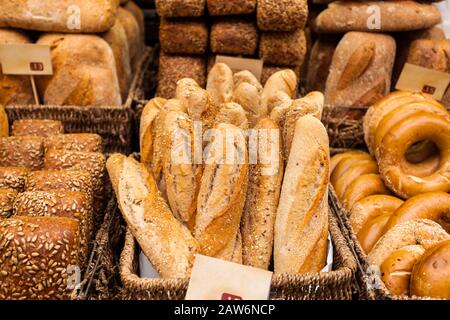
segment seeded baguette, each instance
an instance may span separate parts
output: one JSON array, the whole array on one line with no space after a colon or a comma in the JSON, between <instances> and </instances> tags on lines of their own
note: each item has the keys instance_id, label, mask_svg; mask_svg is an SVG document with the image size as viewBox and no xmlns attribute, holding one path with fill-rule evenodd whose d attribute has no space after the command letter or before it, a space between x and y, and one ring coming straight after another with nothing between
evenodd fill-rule
<instances>
[{"instance_id":1,"label":"seeded baguette","mask_svg":"<svg viewBox=\"0 0 450 320\"><path fill-rule=\"evenodd\" d=\"M16 190L12 189L8 189L0 188L0 218L9 218L13 213L13 205L18 193Z\"/></svg>"},{"instance_id":2,"label":"seeded baguette","mask_svg":"<svg viewBox=\"0 0 450 320\"><path fill-rule=\"evenodd\" d=\"M47 138L53 135L62 134L64 131L64 127L62 122L53 120L46 120L29 119L25 120L17 120L13 122L12 129L12 136L37 136Z\"/></svg>"},{"instance_id":3,"label":"seeded baguette","mask_svg":"<svg viewBox=\"0 0 450 320\"><path fill-rule=\"evenodd\" d=\"M159 36L162 52L170 54L205 54L208 44L208 28L205 21L201 19L167 19L163 18L161 21L159 31Z\"/></svg>"},{"instance_id":4,"label":"seeded baguette","mask_svg":"<svg viewBox=\"0 0 450 320\"><path fill-rule=\"evenodd\" d=\"M268 107L271 106L270 101L272 99L281 91L287 95L291 98L295 98L297 93L297 78L293 70L288 69L284 69L286 70L279 71L273 74L267 81L264 87L261 97L261 101L263 108L268 108L269 113L273 110Z\"/></svg>"},{"instance_id":5,"label":"seeded baguette","mask_svg":"<svg viewBox=\"0 0 450 320\"><path fill-rule=\"evenodd\" d=\"M102 137L96 134L84 133L75 133L73 134L54 135L47 138L44 142L45 152L50 152L56 150L72 151L87 152L102 152Z\"/></svg>"},{"instance_id":6,"label":"seeded baguette","mask_svg":"<svg viewBox=\"0 0 450 320\"><path fill-rule=\"evenodd\" d=\"M30 171L27 167L0 167L0 188L13 189L21 193L24 189L26 179Z\"/></svg>"},{"instance_id":7,"label":"seeded baguette","mask_svg":"<svg viewBox=\"0 0 450 320\"><path fill-rule=\"evenodd\" d=\"M230 102L231 103L226 103L222 105L219 112L216 117L216 124L224 123L233 125L241 129L246 130L249 128L248 120L246 114L244 110L240 105L236 103Z\"/></svg>"},{"instance_id":8,"label":"seeded baguette","mask_svg":"<svg viewBox=\"0 0 450 320\"><path fill-rule=\"evenodd\" d=\"M40 170L43 166L44 155L43 138L40 137L30 136L17 137L13 136L6 138L0 138L0 166L7 166L26 167L32 170Z\"/></svg>"}]
</instances>

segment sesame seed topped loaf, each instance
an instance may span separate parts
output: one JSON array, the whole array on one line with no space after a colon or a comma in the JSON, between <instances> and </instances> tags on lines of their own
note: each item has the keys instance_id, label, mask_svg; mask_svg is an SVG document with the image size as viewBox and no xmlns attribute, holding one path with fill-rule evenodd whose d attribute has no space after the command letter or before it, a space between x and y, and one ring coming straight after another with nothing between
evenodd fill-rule
<instances>
[{"instance_id":1,"label":"sesame seed topped loaf","mask_svg":"<svg viewBox=\"0 0 450 320\"><path fill-rule=\"evenodd\" d=\"M25 182L30 170L25 167L0 167L0 188L9 188L17 190L18 192L22 192L24 190Z\"/></svg>"},{"instance_id":2,"label":"sesame seed topped loaf","mask_svg":"<svg viewBox=\"0 0 450 320\"><path fill-rule=\"evenodd\" d=\"M306 0L258 0L257 9L257 21L259 29L266 31L292 31L298 28L303 29L305 26L308 14L308 6Z\"/></svg>"},{"instance_id":3,"label":"sesame seed topped loaf","mask_svg":"<svg viewBox=\"0 0 450 320\"><path fill-rule=\"evenodd\" d=\"M50 136L63 133L64 129L63 123L59 121L51 120L27 119L14 121L12 128L12 136L37 136L46 138Z\"/></svg>"},{"instance_id":4,"label":"sesame seed topped loaf","mask_svg":"<svg viewBox=\"0 0 450 320\"><path fill-rule=\"evenodd\" d=\"M12 189L0 189L0 218L7 218L12 215L13 209L13 204L18 194L16 190Z\"/></svg>"},{"instance_id":5,"label":"sesame seed topped loaf","mask_svg":"<svg viewBox=\"0 0 450 320\"><path fill-rule=\"evenodd\" d=\"M238 15L246 14L250 14L254 12L256 8L257 0L207 0L208 13L213 16Z\"/></svg>"},{"instance_id":6,"label":"sesame seed topped loaf","mask_svg":"<svg viewBox=\"0 0 450 320\"><path fill-rule=\"evenodd\" d=\"M44 153L43 139L41 137L31 136L16 137L12 136L13 137L0 138L0 166L17 166L26 167L32 170L38 170L43 167Z\"/></svg>"},{"instance_id":7,"label":"sesame seed topped loaf","mask_svg":"<svg viewBox=\"0 0 450 320\"><path fill-rule=\"evenodd\" d=\"M96 134L84 133L75 133L73 134L67 134L55 135L48 138L44 142L45 151L48 152L55 150L75 151L92 152L102 152L102 137Z\"/></svg>"},{"instance_id":8,"label":"sesame seed topped loaf","mask_svg":"<svg viewBox=\"0 0 450 320\"><path fill-rule=\"evenodd\" d=\"M165 17L188 17L203 16L205 9L205 0L156 0L155 2L158 15Z\"/></svg>"}]
</instances>

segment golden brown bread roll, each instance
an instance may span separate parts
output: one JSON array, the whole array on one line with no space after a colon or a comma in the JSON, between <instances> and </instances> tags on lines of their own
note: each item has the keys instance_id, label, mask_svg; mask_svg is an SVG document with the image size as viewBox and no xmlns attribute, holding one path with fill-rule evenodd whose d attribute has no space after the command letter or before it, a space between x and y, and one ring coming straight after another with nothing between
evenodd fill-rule
<instances>
[{"instance_id":1,"label":"golden brown bread roll","mask_svg":"<svg viewBox=\"0 0 450 320\"><path fill-rule=\"evenodd\" d=\"M264 87L261 97L261 103L263 108L267 108L270 113L272 110L268 108L270 104L269 105L269 101L280 91L284 92L291 98L296 98L297 88L297 78L294 72L289 69L285 69L274 74L268 79Z\"/></svg>"},{"instance_id":2,"label":"golden brown bread roll","mask_svg":"<svg viewBox=\"0 0 450 320\"><path fill-rule=\"evenodd\" d=\"M207 82L206 89L209 95L210 95L211 101L214 105L219 106L225 103L231 102L233 91L234 84L233 81L233 72L226 64L222 63L216 63L210 71L207 78Z\"/></svg>"},{"instance_id":3,"label":"golden brown bread roll","mask_svg":"<svg viewBox=\"0 0 450 320\"><path fill-rule=\"evenodd\" d=\"M74 219L58 217L15 217L0 220L0 242L4 243L0 261L0 283L2 283L2 290L0 294L0 299L17 300L35 299L42 300L69 299L71 292L68 279L71 272L70 267L78 266L78 257L80 250L78 221Z\"/></svg>"},{"instance_id":4,"label":"golden brown bread roll","mask_svg":"<svg viewBox=\"0 0 450 320\"><path fill-rule=\"evenodd\" d=\"M13 189L10 189L0 188L0 218L9 218L13 213L13 205L16 198L18 194L17 190Z\"/></svg>"},{"instance_id":5,"label":"golden brown bread roll","mask_svg":"<svg viewBox=\"0 0 450 320\"><path fill-rule=\"evenodd\" d=\"M301 28L292 32L281 33L277 32L266 32L262 33L259 48L259 57L264 60L265 63L277 65L291 65L298 66L303 64L306 55L307 47L307 42L305 33Z\"/></svg>"},{"instance_id":6,"label":"golden brown bread roll","mask_svg":"<svg viewBox=\"0 0 450 320\"><path fill-rule=\"evenodd\" d=\"M254 22L247 18L231 18L227 17L214 20L211 26L210 43L211 52L218 54L252 55L254 55L258 47L259 34L256 26Z\"/></svg>"},{"instance_id":7,"label":"golden brown bread roll","mask_svg":"<svg viewBox=\"0 0 450 320\"><path fill-rule=\"evenodd\" d=\"M241 106L244 110L248 121L248 127L252 128L263 118L267 115L267 108L264 108L261 103L261 91L258 90L258 87L246 82L242 82L234 89L232 101L237 104Z\"/></svg>"},{"instance_id":8,"label":"golden brown bread roll","mask_svg":"<svg viewBox=\"0 0 450 320\"><path fill-rule=\"evenodd\" d=\"M238 88L242 83L247 83L257 88L258 93L261 94L263 89L262 85L261 84L258 80L253 73L247 70L245 70L234 73L233 76L234 89Z\"/></svg>"},{"instance_id":9,"label":"golden brown bread roll","mask_svg":"<svg viewBox=\"0 0 450 320\"><path fill-rule=\"evenodd\" d=\"M159 29L159 35L161 50L166 53L177 54L205 54L208 44L208 27L203 19L168 19L162 18Z\"/></svg>"},{"instance_id":10,"label":"golden brown bread roll","mask_svg":"<svg viewBox=\"0 0 450 320\"><path fill-rule=\"evenodd\" d=\"M413 267L411 282L411 295L424 296L435 298L450 299L450 241L447 240L440 243L426 251L418 263Z\"/></svg>"},{"instance_id":11,"label":"golden brown bread roll","mask_svg":"<svg viewBox=\"0 0 450 320\"><path fill-rule=\"evenodd\" d=\"M254 12L256 8L257 0L207 0L207 4L208 12L211 16L220 16L235 15L250 14Z\"/></svg>"},{"instance_id":12,"label":"golden brown bread roll","mask_svg":"<svg viewBox=\"0 0 450 320\"><path fill-rule=\"evenodd\" d=\"M211 107L211 101L209 96L206 90L202 89L193 79L188 78L184 78L178 81L177 86L175 97L177 99L184 105L187 113L193 121L200 121L204 117Z\"/></svg>"},{"instance_id":13,"label":"golden brown bread roll","mask_svg":"<svg viewBox=\"0 0 450 320\"><path fill-rule=\"evenodd\" d=\"M301 0L258 0L257 11L257 20L258 26L261 30L270 31L291 31L297 29L304 29L308 14L308 10L307 1Z\"/></svg>"},{"instance_id":14,"label":"golden brown bread roll","mask_svg":"<svg viewBox=\"0 0 450 320\"><path fill-rule=\"evenodd\" d=\"M16 137L12 136L7 138L0 138L0 166L5 166L26 167L32 170L40 170L43 166L44 155L43 138L39 137L31 136Z\"/></svg>"},{"instance_id":15,"label":"golden brown bread roll","mask_svg":"<svg viewBox=\"0 0 450 320\"><path fill-rule=\"evenodd\" d=\"M158 15L165 17L184 17L199 16L203 16L205 9L205 0L156 0L155 2Z\"/></svg>"},{"instance_id":16,"label":"golden brown bread roll","mask_svg":"<svg viewBox=\"0 0 450 320\"><path fill-rule=\"evenodd\" d=\"M327 250L328 222L328 206L329 156L329 144L326 130L320 121L312 116L308 115L299 119L297 123L289 159L286 167L275 224L274 257L274 270L275 274L287 273L294 274L312 272L320 272L325 265Z\"/></svg>"},{"instance_id":17,"label":"golden brown bread roll","mask_svg":"<svg viewBox=\"0 0 450 320\"><path fill-rule=\"evenodd\" d=\"M356 202L368 196L373 195L387 195L391 194L384 184L381 178L378 174L371 173L369 174L363 174L355 179L345 190L342 200L345 208L350 212Z\"/></svg>"},{"instance_id":18,"label":"golden brown bread roll","mask_svg":"<svg viewBox=\"0 0 450 320\"><path fill-rule=\"evenodd\" d=\"M233 102L227 103L222 105L216 117L216 124L224 123L233 125L241 129L246 130L249 128L248 120L246 114L244 110L239 104Z\"/></svg>"},{"instance_id":19,"label":"golden brown bread roll","mask_svg":"<svg viewBox=\"0 0 450 320\"><path fill-rule=\"evenodd\" d=\"M22 192L24 190L25 182L30 171L27 167L0 167L0 188L4 188L8 189L9 188L17 190L18 192Z\"/></svg>"},{"instance_id":20,"label":"golden brown bread roll","mask_svg":"<svg viewBox=\"0 0 450 320\"><path fill-rule=\"evenodd\" d=\"M332 157L331 156L330 165L330 172L333 174L334 171L340 162L347 158L351 158L355 155L363 155L364 159L368 160L372 159L367 153L359 150L353 150L337 154ZM348 170L348 167L347 169L344 170Z\"/></svg>"},{"instance_id":21,"label":"golden brown bread roll","mask_svg":"<svg viewBox=\"0 0 450 320\"><path fill-rule=\"evenodd\" d=\"M51 136L64 133L64 127L63 122L52 120L25 119L27 120L15 120L12 126L12 136L37 136L47 138Z\"/></svg>"},{"instance_id":22,"label":"golden brown bread roll","mask_svg":"<svg viewBox=\"0 0 450 320\"><path fill-rule=\"evenodd\" d=\"M298 82L301 74L301 65L285 66L281 66L269 64L264 64L263 67L261 75L261 84L265 85L270 77L277 72L287 69L289 69L293 71L297 78Z\"/></svg>"},{"instance_id":23,"label":"golden brown bread roll","mask_svg":"<svg viewBox=\"0 0 450 320\"><path fill-rule=\"evenodd\" d=\"M50 152L54 150L76 151L91 152L102 152L102 138L98 134L86 133L75 133L73 134L54 135L47 138L44 142L45 151Z\"/></svg>"},{"instance_id":24,"label":"golden brown bread roll","mask_svg":"<svg viewBox=\"0 0 450 320\"><path fill-rule=\"evenodd\" d=\"M358 153L360 152L353 153L347 155L341 159L337 159L340 161L336 165L331 175L331 181L332 185L336 188L337 183L343 175L353 170L354 166L360 164L366 164L371 162L375 162L373 158L368 154L364 152Z\"/></svg>"},{"instance_id":25,"label":"golden brown bread roll","mask_svg":"<svg viewBox=\"0 0 450 320\"><path fill-rule=\"evenodd\" d=\"M273 251L274 231L275 220L283 176L283 162L281 150L281 139L278 127L275 122L267 118L260 121L255 127L258 132L258 142L259 150L263 150L263 154L259 154L259 159L257 164L251 164L249 171L249 182L246 200L241 224L243 259L243 264L268 270Z\"/></svg>"}]
</instances>

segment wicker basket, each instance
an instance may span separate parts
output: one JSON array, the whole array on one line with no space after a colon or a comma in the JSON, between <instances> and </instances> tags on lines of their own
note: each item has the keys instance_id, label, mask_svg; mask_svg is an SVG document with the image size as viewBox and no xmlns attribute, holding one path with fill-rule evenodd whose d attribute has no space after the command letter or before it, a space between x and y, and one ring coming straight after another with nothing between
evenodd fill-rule
<instances>
[{"instance_id":1,"label":"wicker basket","mask_svg":"<svg viewBox=\"0 0 450 320\"><path fill-rule=\"evenodd\" d=\"M65 132L70 133L96 133L102 136L105 152L109 153L114 152L130 153L131 149L133 126L133 115L132 106L136 93L143 91L142 87L144 83L142 79L147 67L148 69L153 52L152 48L147 48L142 58L131 86L128 97L124 105L120 106L102 106L96 107L68 106L32 105L24 106L14 105L6 106L6 110L11 124L14 120L25 119L49 119L63 121Z\"/></svg>"}]
</instances>

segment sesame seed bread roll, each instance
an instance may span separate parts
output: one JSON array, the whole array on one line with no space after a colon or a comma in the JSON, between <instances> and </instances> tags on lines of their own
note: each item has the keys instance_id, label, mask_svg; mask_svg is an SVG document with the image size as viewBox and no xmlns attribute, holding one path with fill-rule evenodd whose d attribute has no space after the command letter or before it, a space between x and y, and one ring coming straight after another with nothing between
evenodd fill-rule
<instances>
[{"instance_id":1,"label":"sesame seed bread roll","mask_svg":"<svg viewBox=\"0 0 450 320\"><path fill-rule=\"evenodd\" d=\"M222 63L216 63L209 72L207 79L206 89L211 98L212 103L217 106L219 106L225 103L231 102L233 91L234 84L233 81L233 72L226 64Z\"/></svg>"},{"instance_id":2,"label":"sesame seed bread roll","mask_svg":"<svg viewBox=\"0 0 450 320\"><path fill-rule=\"evenodd\" d=\"M0 218L9 218L13 213L13 205L18 193L16 190L12 189L5 189L1 188L0 191Z\"/></svg>"},{"instance_id":3,"label":"sesame seed bread roll","mask_svg":"<svg viewBox=\"0 0 450 320\"><path fill-rule=\"evenodd\" d=\"M268 270L272 256L274 235L274 227L284 170L281 148L281 138L279 129L275 122L267 118L260 121L255 128L258 132L258 149L263 151L257 164L251 164L249 171L249 182L245 206L241 224L243 255L243 264Z\"/></svg>"},{"instance_id":4,"label":"sesame seed bread roll","mask_svg":"<svg viewBox=\"0 0 450 320\"><path fill-rule=\"evenodd\" d=\"M164 53L173 54L198 54L200 55L205 54L208 46L208 27L206 23L203 19L168 19L162 18L159 29L159 36L161 49Z\"/></svg>"},{"instance_id":5,"label":"sesame seed bread roll","mask_svg":"<svg viewBox=\"0 0 450 320\"><path fill-rule=\"evenodd\" d=\"M264 87L261 98L261 102L264 109L269 106L269 102L278 91L281 91L285 93L291 98L295 98L297 89L297 78L294 72L289 69L285 69L274 74L268 79ZM270 112L273 110L269 109L267 110Z\"/></svg>"},{"instance_id":6,"label":"sesame seed bread roll","mask_svg":"<svg viewBox=\"0 0 450 320\"><path fill-rule=\"evenodd\" d=\"M24 190L25 182L30 171L27 167L0 167L0 188L8 188L16 190L21 193Z\"/></svg>"},{"instance_id":7,"label":"sesame seed bread roll","mask_svg":"<svg viewBox=\"0 0 450 320\"><path fill-rule=\"evenodd\" d=\"M68 276L75 271L68 268L79 266L78 256L80 251L79 234L79 223L75 219L56 217L15 217L0 220L0 243L3 243L2 251L0 255L0 282L2 286L0 293L0 299L13 300L56 300L69 299L72 290L68 288Z\"/></svg>"},{"instance_id":8,"label":"sesame seed bread roll","mask_svg":"<svg viewBox=\"0 0 450 320\"><path fill-rule=\"evenodd\" d=\"M276 216L274 240L274 273L279 274L285 273L294 274L301 274L309 272L320 272L325 265L327 253L328 221L328 190L330 157L328 136L325 128L320 120L310 115L300 118L297 122L289 158L287 163Z\"/></svg>"},{"instance_id":9,"label":"sesame seed bread roll","mask_svg":"<svg viewBox=\"0 0 450 320\"><path fill-rule=\"evenodd\" d=\"M13 166L26 167L32 170L39 170L43 167L44 153L43 139L41 137L29 136L18 137L12 136L13 137L0 138L0 166Z\"/></svg>"},{"instance_id":10,"label":"sesame seed bread roll","mask_svg":"<svg viewBox=\"0 0 450 320\"><path fill-rule=\"evenodd\" d=\"M197 244L187 227L175 218L160 193L152 176L143 165L132 159L119 154L114 154L107 160L107 169L117 196L120 210L130 230L138 242L142 250L152 264L163 278L187 278L190 274L194 259L194 255L197 251Z\"/></svg>"},{"instance_id":11,"label":"sesame seed bread roll","mask_svg":"<svg viewBox=\"0 0 450 320\"><path fill-rule=\"evenodd\" d=\"M17 120L13 122L12 129L12 136L35 136L42 137L46 138L51 136L64 133L64 127L62 122L53 120L24 119L26 120Z\"/></svg>"},{"instance_id":12,"label":"sesame seed bread roll","mask_svg":"<svg viewBox=\"0 0 450 320\"><path fill-rule=\"evenodd\" d=\"M205 0L156 0L155 2L158 15L164 17L192 17L203 16L205 9Z\"/></svg>"},{"instance_id":13,"label":"sesame seed bread roll","mask_svg":"<svg viewBox=\"0 0 450 320\"><path fill-rule=\"evenodd\" d=\"M55 135L48 137L44 142L45 151L50 152L56 150L72 151L87 152L103 152L102 143L102 138L98 134L86 133L76 133L72 134Z\"/></svg>"}]
</instances>

